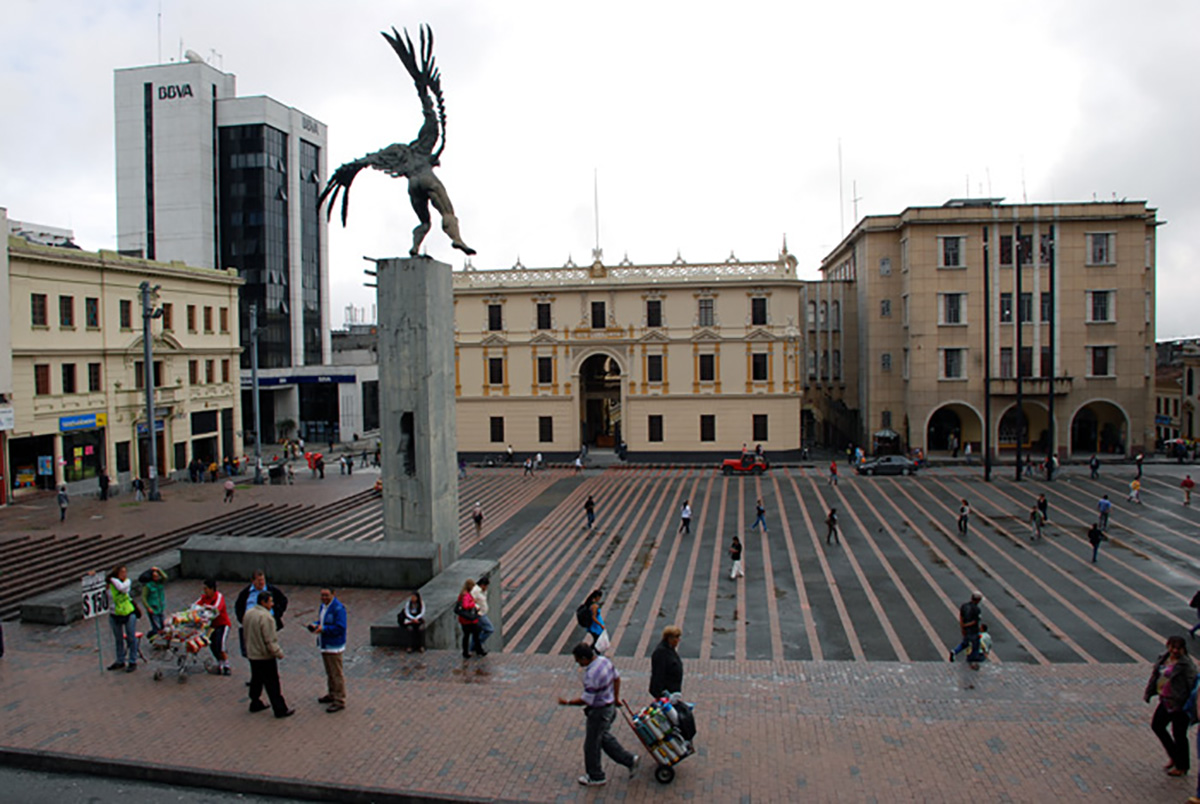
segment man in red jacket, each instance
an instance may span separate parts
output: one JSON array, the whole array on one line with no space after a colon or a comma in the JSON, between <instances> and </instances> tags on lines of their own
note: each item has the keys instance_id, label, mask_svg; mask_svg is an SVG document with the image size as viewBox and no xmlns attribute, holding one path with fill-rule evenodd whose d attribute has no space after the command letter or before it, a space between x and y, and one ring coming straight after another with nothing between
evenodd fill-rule
<instances>
[{"instance_id":1,"label":"man in red jacket","mask_svg":"<svg viewBox=\"0 0 1200 804\"><path fill-rule=\"evenodd\" d=\"M231 669L225 648L226 638L231 622L228 615L224 596L217 589L216 579L208 578L203 581L202 595L194 604L214 611L214 616L211 622L210 649L217 662L215 667L210 668L209 672L218 675L231 676Z\"/></svg>"}]
</instances>

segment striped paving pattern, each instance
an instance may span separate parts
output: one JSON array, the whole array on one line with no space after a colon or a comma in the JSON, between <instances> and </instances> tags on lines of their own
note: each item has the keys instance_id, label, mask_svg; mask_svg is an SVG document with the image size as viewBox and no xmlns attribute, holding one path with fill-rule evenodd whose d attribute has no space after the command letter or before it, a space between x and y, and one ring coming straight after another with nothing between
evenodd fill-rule
<instances>
[{"instance_id":1,"label":"striped paving pattern","mask_svg":"<svg viewBox=\"0 0 1200 804\"><path fill-rule=\"evenodd\" d=\"M518 653L563 653L582 636L573 611L593 587L607 590L603 611L617 656L648 656L664 625L678 623L686 633L680 651L687 659L788 660L946 661L947 650L958 642L957 611L972 589L981 589L997 662L1050 663L1132 663L1156 656L1166 635L1183 631L1193 623L1187 602L1200 584L1194 541L1200 516L1182 505L1173 475L1143 478L1143 507L1124 503L1125 477L1112 472L1099 481L1088 481L1086 469L1050 484L1006 478L987 484L970 471L936 470L911 479L843 476L838 486L829 485L824 472L780 468L758 478L727 478L707 469L637 469L606 472L581 478L556 507L503 554L505 650ZM1109 536L1095 565L1086 538L1100 494L1115 500ZM1051 501L1051 522L1042 541L1031 543L1028 514L1039 492ZM729 544L734 533L743 539L746 578L730 581ZM838 508L842 543L826 547L824 519L830 507ZM974 511L968 536L962 539L956 528L959 499L968 498ZM759 496L767 507L768 533L748 532ZM686 498L693 506L692 535L678 534L678 511ZM587 532L582 503L592 493L597 503L597 530Z\"/></svg>"}]
</instances>

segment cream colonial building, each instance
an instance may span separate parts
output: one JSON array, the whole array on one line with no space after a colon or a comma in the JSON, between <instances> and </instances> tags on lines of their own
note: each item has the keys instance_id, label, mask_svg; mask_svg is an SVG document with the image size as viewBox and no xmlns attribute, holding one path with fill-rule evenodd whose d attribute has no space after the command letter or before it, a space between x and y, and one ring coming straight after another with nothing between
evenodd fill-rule
<instances>
[{"instance_id":1,"label":"cream colonial building","mask_svg":"<svg viewBox=\"0 0 1200 804\"><path fill-rule=\"evenodd\" d=\"M1003 205L999 199L954 200L941 207L911 207L898 214L865 217L821 265L824 277L854 282L861 350L855 355L856 394L849 385L842 400L861 411L864 435L887 427L898 432L901 443L933 450L947 450L954 440L981 449L986 421L996 453L1005 458L1017 445L1044 450L1050 445L1058 454L1125 453L1153 445L1156 211L1139 202ZM1017 406L1017 372L1022 376L1024 427ZM990 419L986 413L985 372L990 369Z\"/></svg>"},{"instance_id":2,"label":"cream colonial building","mask_svg":"<svg viewBox=\"0 0 1200 804\"><path fill-rule=\"evenodd\" d=\"M784 248L775 261L688 264L681 259L664 265L601 264L544 269L470 270L454 273L459 451L473 455L501 453L511 443L519 453L574 453L582 443L611 447L624 440L633 453L725 453L759 443L774 454L800 449L805 394L819 375L829 388L845 388L848 381L842 355L855 348L854 338L843 344L843 332L854 332L854 316L846 307L854 292L852 283L797 280L796 259ZM802 311L809 306L820 312L805 321Z\"/></svg>"},{"instance_id":3,"label":"cream colonial building","mask_svg":"<svg viewBox=\"0 0 1200 804\"><path fill-rule=\"evenodd\" d=\"M159 287L156 304L164 313L153 321L156 422L160 473L181 469L194 457L219 460L242 452L236 311L240 281L235 271L205 269L62 247L35 245L19 237L7 238L9 321L13 370L13 426L7 435L8 488L66 483L81 490L95 491L100 468L126 484L134 473L146 475L148 445L143 376L143 322L139 286L144 279Z\"/></svg>"},{"instance_id":4,"label":"cream colonial building","mask_svg":"<svg viewBox=\"0 0 1200 804\"><path fill-rule=\"evenodd\" d=\"M786 246L775 261L648 265L622 264L455 272L456 374L460 452L474 456L501 453L510 443L518 453L573 453L584 442L608 446L623 438L634 455L731 452L758 443L778 457L810 444L938 451L969 443L978 455L988 420L993 454L1008 458L1019 438L1024 449L1053 447L1059 454L1138 451L1153 443L1155 211L1142 202L1005 205L998 199L976 199L864 218L820 265L822 280L801 280ZM1016 407L1017 371L1022 377L1024 427ZM984 354L990 355L990 419L985 391ZM985 315L985 263L990 311Z\"/></svg>"}]
</instances>

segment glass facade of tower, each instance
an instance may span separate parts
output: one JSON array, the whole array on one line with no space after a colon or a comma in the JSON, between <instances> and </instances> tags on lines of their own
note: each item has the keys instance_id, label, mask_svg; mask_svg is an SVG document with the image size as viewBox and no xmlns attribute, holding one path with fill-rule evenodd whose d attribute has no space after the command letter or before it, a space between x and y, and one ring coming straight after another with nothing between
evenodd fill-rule
<instances>
[{"instance_id":1,"label":"glass facade of tower","mask_svg":"<svg viewBox=\"0 0 1200 804\"><path fill-rule=\"evenodd\" d=\"M319 170L320 148L301 139L299 151L301 175L300 180L301 261L303 344L305 365L322 364L320 241L320 211L316 202L321 188Z\"/></svg>"},{"instance_id":2,"label":"glass facade of tower","mask_svg":"<svg viewBox=\"0 0 1200 804\"><path fill-rule=\"evenodd\" d=\"M239 323L243 347L242 368L250 368L249 304L258 304L259 350L259 368L288 367L292 365L288 255L287 138L285 133L268 125L222 126L219 131L219 215L222 266L237 268L246 283L240 294Z\"/></svg>"}]
</instances>

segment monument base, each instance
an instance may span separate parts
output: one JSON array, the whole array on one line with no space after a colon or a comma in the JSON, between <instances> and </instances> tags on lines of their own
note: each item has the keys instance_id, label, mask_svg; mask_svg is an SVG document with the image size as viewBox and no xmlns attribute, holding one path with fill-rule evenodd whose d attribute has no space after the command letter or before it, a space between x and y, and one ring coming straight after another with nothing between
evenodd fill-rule
<instances>
[{"instance_id":1,"label":"monument base","mask_svg":"<svg viewBox=\"0 0 1200 804\"><path fill-rule=\"evenodd\" d=\"M478 580L486 575L490 581L488 592L488 616L495 630L487 644L487 650L500 650L503 646L501 592L502 581L499 561L494 559L460 559L418 589L425 607L426 615L425 645L427 649L461 649L461 632L453 608L466 579ZM370 625L370 642L374 646L409 647L409 632L399 624L399 616L403 608L401 604Z\"/></svg>"}]
</instances>

